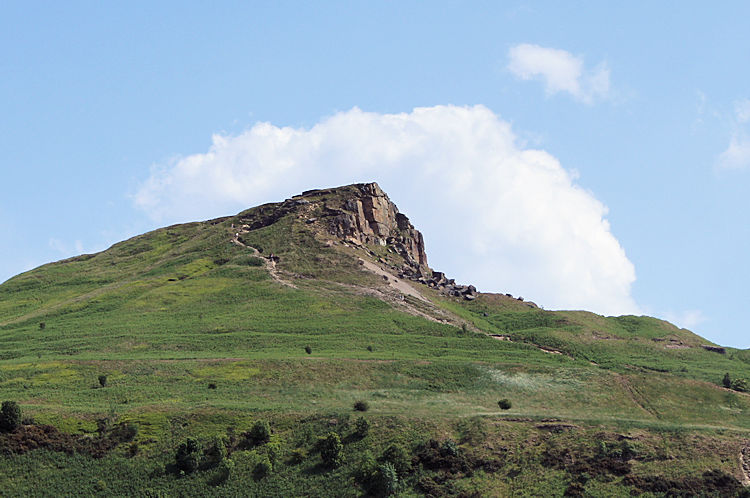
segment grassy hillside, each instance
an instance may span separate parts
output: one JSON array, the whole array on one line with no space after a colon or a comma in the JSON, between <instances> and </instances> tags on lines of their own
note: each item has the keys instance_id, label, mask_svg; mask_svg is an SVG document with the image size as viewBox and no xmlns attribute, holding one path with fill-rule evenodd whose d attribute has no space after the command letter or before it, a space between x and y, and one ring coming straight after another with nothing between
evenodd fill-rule
<instances>
[{"instance_id":1,"label":"grassy hillside","mask_svg":"<svg viewBox=\"0 0 750 498\"><path fill-rule=\"evenodd\" d=\"M723 376L750 378L750 352L737 350L710 351L708 342L686 330L649 317L604 317L581 311L546 311L506 295L481 294L473 301L447 296L425 285L409 283L427 301L397 294L380 276L366 270L358 260L384 265L399 258L381 246L360 246L336 240L310 219L323 215L309 208L279 211L280 204L262 206L228 218L163 228L120 243L103 252L49 264L18 276L0 286L0 399L18 402L28 423L0 436L1 489L11 495L76 493L108 495L139 494L325 496L399 493L403 495L550 496L574 493L602 496L711 490L722 495L742 495L741 453L750 437L750 397L721 386ZM192 436L206 450L200 470L184 475L174 471L176 448ZM336 432L343 444L341 465L324 465L319 439ZM270 442L259 443L244 435L257 421L269 421L273 433ZM209 458L217 437L228 454L216 461ZM347 195L342 189L312 195L313 199ZM258 225L237 237L238 225ZM367 411L353 410L356 401L366 401ZM498 400L509 399L511 409L500 409Z\"/></svg>"}]
</instances>

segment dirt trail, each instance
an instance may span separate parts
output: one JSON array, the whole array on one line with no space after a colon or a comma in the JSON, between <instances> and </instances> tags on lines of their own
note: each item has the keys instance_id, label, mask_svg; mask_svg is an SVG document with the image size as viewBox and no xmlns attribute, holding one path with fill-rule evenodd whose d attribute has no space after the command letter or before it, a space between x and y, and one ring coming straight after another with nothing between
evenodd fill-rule
<instances>
[{"instance_id":1,"label":"dirt trail","mask_svg":"<svg viewBox=\"0 0 750 498\"><path fill-rule=\"evenodd\" d=\"M741 483L745 486L750 486L750 442L746 441L744 446L741 450L739 455L739 459L742 473Z\"/></svg>"},{"instance_id":2,"label":"dirt trail","mask_svg":"<svg viewBox=\"0 0 750 498\"><path fill-rule=\"evenodd\" d=\"M242 247L249 249L253 252L253 255L263 260L265 264L265 267L269 273L272 279L283 285L293 288L297 288L297 286L281 278L276 269L276 263L270 258L263 257L257 249L251 246L245 244L239 240L239 232L233 237L232 242Z\"/></svg>"}]
</instances>

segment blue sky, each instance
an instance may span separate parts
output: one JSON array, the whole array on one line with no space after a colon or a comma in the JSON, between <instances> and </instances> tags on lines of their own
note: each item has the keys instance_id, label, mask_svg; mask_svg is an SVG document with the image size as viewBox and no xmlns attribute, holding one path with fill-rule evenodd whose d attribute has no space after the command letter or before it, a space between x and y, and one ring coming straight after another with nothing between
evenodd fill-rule
<instances>
[{"instance_id":1,"label":"blue sky","mask_svg":"<svg viewBox=\"0 0 750 498\"><path fill-rule=\"evenodd\" d=\"M244 2L131 2L120 5L98 2L41 3L5 2L0 21L0 281L41 264L84 252L101 250L122 239L166 224L230 214L261 202L279 200L307 188L376 180L424 233L431 265L483 290L520 294L548 308L584 308L608 314L641 313L667 318L721 344L750 348L742 311L748 299L750 232L746 218L750 177L750 4L724 1L719 7L697 2L501 2L279 2L263 7Z\"/></svg>"}]
</instances>

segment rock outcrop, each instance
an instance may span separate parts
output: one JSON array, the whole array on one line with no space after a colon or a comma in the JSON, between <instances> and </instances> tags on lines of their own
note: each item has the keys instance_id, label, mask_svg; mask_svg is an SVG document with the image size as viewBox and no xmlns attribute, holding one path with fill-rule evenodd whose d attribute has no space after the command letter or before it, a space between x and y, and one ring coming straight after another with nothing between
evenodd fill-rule
<instances>
[{"instance_id":1,"label":"rock outcrop","mask_svg":"<svg viewBox=\"0 0 750 498\"><path fill-rule=\"evenodd\" d=\"M399 277L429 286L451 296L472 300L479 294L473 285L460 285L440 272L434 271L428 266L423 236L375 182L318 190L310 190L279 203L267 204L241 214L235 238L241 242L241 234L273 224L290 213L317 231L339 239L341 243L365 249L382 264L390 267ZM379 245L387 248L387 252L401 257L382 259L368 245Z\"/></svg>"},{"instance_id":2,"label":"rock outcrop","mask_svg":"<svg viewBox=\"0 0 750 498\"><path fill-rule=\"evenodd\" d=\"M422 234L416 230L405 215L399 212L396 206L376 183L355 184L340 201L338 206L331 206L335 201L325 203L329 211L332 215L329 222L330 233L344 239L352 239L365 244L377 244L391 247L409 263L414 263L420 267L427 267L427 258Z\"/></svg>"}]
</instances>

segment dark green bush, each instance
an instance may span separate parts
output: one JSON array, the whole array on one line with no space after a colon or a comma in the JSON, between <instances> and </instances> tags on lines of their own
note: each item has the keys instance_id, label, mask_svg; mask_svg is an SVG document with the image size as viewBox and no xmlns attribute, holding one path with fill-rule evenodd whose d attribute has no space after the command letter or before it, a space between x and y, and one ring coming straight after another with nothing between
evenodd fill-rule
<instances>
[{"instance_id":1,"label":"dark green bush","mask_svg":"<svg viewBox=\"0 0 750 498\"><path fill-rule=\"evenodd\" d=\"M3 401L0 411L0 431L5 432L12 432L20 425L21 419L21 409L15 401Z\"/></svg>"},{"instance_id":2,"label":"dark green bush","mask_svg":"<svg viewBox=\"0 0 750 498\"><path fill-rule=\"evenodd\" d=\"M447 439L441 444L440 452L443 456L447 456L454 457L458 455L459 451L458 445L451 439Z\"/></svg>"},{"instance_id":3,"label":"dark green bush","mask_svg":"<svg viewBox=\"0 0 750 498\"><path fill-rule=\"evenodd\" d=\"M256 465L253 471L253 474L256 479L261 479L266 476L270 474L272 470L272 466L270 461L266 457L256 464Z\"/></svg>"},{"instance_id":4,"label":"dark green bush","mask_svg":"<svg viewBox=\"0 0 750 498\"><path fill-rule=\"evenodd\" d=\"M397 493L399 478L398 480L398 475L393 465L389 462L385 462L378 467L377 478L377 486L382 494L385 496L391 496Z\"/></svg>"},{"instance_id":5,"label":"dark green bush","mask_svg":"<svg viewBox=\"0 0 750 498\"><path fill-rule=\"evenodd\" d=\"M359 400L354 403L354 410L364 412L368 410L369 409L369 405L366 401L360 400Z\"/></svg>"},{"instance_id":6,"label":"dark green bush","mask_svg":"<svg viewBox=\"0 0 750 498\"><path fill-rule=\"evenodd\" d=\"M204 451L204 456L202 468L213 468L218 466L227 458L227 450L225 441L220 436L214 436Z\"/></svg>"},{"instance_id":7,"label":"dark green bush","mask_svg":"<svg viewBox=\"0 0 750 498\"><path fill-rule=\"evenodd\" d=\"M175 461L176 469L187 474L191 473L198 469L200 461L200 443L195 439L189 438L178 447L175 457Z\"/></svg>"},{"instance_id":8,"label":"dark green bush","mask_svg":"<svg viewBox=\"0 0 750 498\"><path fill-rule=\"evenodd\" d=\"M271 433L270 424L264 420L260 420L255 422L251 430L245 433L246 440L253 446L260 445L270 442Z\"/></svg>"},{"instance_id":9,"label":"dark green bush","mask_svg":"<svg viewBox=\"0 0 750 498\"><path fill-rule=\"evenodd\" d=\"M503 410L507 410L511 408L513 406L512 405L511 401L506 398L499 400L498 403L499 408Z\"/></svg>"},{"instance_id":10,"label":"dark green bush","mask_svg":"<svg viewBox=\"0 0 750 498\"><path fill-rule=\"evenodd\" d=\"M404 447L396 444L392 444L385 450L379 460L380 462L392 465L398 475L402 477L408 474L411 470L411 456Z\"/></svg>"},{"instance_id":11,"label":"dark green bush","mask_svg":"<svg viewBox=\"0 0 750 498\"><path fill-rule=\"evenodd\" d=\"M339 435L334 432L330 432L321 442L320 449L321 457L323 462L327 467L334 468L340 466L343 462L343 447Z\"/></svg>"}]
</instances>

